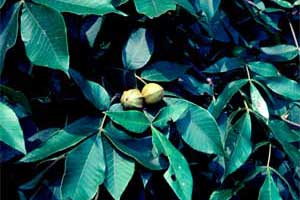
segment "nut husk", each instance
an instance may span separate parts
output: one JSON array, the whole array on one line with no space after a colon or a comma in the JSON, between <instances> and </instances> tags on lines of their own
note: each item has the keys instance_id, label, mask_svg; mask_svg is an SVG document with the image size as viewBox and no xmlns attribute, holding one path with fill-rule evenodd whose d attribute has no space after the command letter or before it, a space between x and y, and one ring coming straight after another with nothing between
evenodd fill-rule
<instances>
[{"instance_id":1,"label":"nut husk","mask_svg":"<svg viewBox=\"0 0 300 200\"><path fill-rule=\"evenodd\" d=\"M153 83L149 83L144 86L142 90L142 94L145 100L145 103L149 104L153 104L157 103L162 100L164 94L164 90L159 84Z\"/></svg>"},{"instance_id":2,"label":"nut husk","mask_svg":"<svg viewBox=\"0 0 300 200\"><path fill-rule=\"evenodd\" d=\"M124 108L142 108L143 106L143 101L144 99L140 91L141 90L135 89L129 89L131 90L124 91L121 97L121 104L122 104Z\"/></svg>"}]
</instances>

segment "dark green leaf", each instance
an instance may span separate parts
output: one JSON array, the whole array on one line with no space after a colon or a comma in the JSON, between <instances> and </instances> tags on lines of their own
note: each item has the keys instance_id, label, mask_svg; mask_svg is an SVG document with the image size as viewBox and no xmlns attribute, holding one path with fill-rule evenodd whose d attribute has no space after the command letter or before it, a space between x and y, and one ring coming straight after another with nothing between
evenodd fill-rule
<instances>
[{"instance_id":1,"label":"dark green leaf","mask_svg":"<svg viewBox=\"0 0 300 200\"><path fill-rule=\"evenodd\" d=\"M3 95L4 95L9 98L9 99L15 103L17 103L23 106L23 107L28 114L31 114L31 107L29 101L26 96L22 92L18 91L17 91L9 87L2 85L0 85L0 96Z\"/></svg>"},{"instance_id":2,"label":"dark green leaf","mask_svg":"<svg viewBox=\"0 0 300 200\"><path fill-rule=\"evenodd\" d=\"M130 158L126 157L114 149L111 145L107 140L108 139L103 138L102 140L103 142L105 157L106 168L104 185L114 199L116 200L120 199L122 194L125 190L134 173L135 165L135 164Z\"/></svg>"},{"instance_id":3,"label":"dark green leaf","mask_svg":"<svg viewBox=\"0 0 300 200\"><path fill-rule=\"evenodd\" d=\"M21 21L21 34L25 47L26 53L31 62L36 65L57 69L61 70L67 74L68 74L69 62L69 55L67 43L66 26L62 15L58 12L52 9L39 5L29 3L25 3L22 10Z\"/></svg>"},{"instance_id":4,"label":"dark green leaf","mask_svg":"<svg viewBox=\"0 0 300 200\"><path fill-rule=\"evenodd\" d=\"M154 154L153 152L152 137L134 138L129 136L124 132L116 128L110 123L105 127L104 134L111 142L114 146L116 148L126 155L130 156L134 159L139 163L149 169L154 170L158 170L165 169L167 166L167 162L164 158L159 156L158 154Z\"/></svg>"},{"instance_id":5,"label":"dark green leaf","mask_svg":"<svg viewBox=\"0 0 300 200\"><path fill-rule=\"evenodd\" d=\"M179 199L188 200L192 198L193 181L189 166L183 155L178 151L166 137L156 129L152 126L152 131L153 143L157 152L163 154L168 158L169 162L169 166L167 170L164 174L164 177Z\"/></svg>"},{"instance_id":6,"label":"dark green leaf","mask_svg":"<svg viewBox=\"0 0 300 200\"><path fill-rule=\"evenodd\" d=\"M262 47L261 50L265 55L263 55L263 59L264 58L274 61L272 62L276 61L280 62L281 61L287 61L291 60L297 56L299 51L296 46L291 45L281 44L282 45L278 45L269 47Z\"/></svg>"},{"instance_id":7,"label":"dark green leaf","mask_svg":"<svg viewBox=\"0 0 300 200\"><path fill-rule=\"evenodd\" d=\"M104 156L102 140L100 135L96 135L88 139L67 154L65 162L65 170L62 183L61 190L63 199L69 199L76 200L91 199L95 195L98 190L99 185L104 182L105 174L105 160Z\"/></svg>"},{"instance_id":8,"label":"dark green leaf","mask_svg":"<svg viewBox=\"0 0 300 200\"><path fill-rule=\"evenodd\" d=\"M203 83L198 81L197 79L190 75L184 75L180 77L178 81L179 81L179 84L183 86L183 88L189 92L194 95L202 95L207 94L211 96L213 96L213 89L211 85L207 83Z\"/></svg>"},{"instance_id":9,"label":"dark green leaf","mask_svg":"<svg viewBox=\"0 0 300 200\"><path fill-rule=\"evenodd\" d=\"M243 61L237 58L223 57L215 63L203 71L206 73L220 73L225 72L236 69L242 68L244 63Z\"/></svg>"},{"instance_id":10,"label":"dark green leaf","mask_svg":"<svg viewBox=\"0 0 300 200\"><path fill-rule=\"evenodd\" d=\"M72 69L70 69L69 72L71 76L80 88L87 100L89 100L94 106L100 110L107 110L109 107L110 103L110 99L109 95L105 89L100 85L97 83L92 81L86 80L76 71Z\"/></svg>"},{"instance_id":11,"label":"dark green leaf","mask_svg":"<svg viewBox=\"0 0 300 200\"><path fill-rule=\"evenodd\" d=\"M4 5L6 0L0 0L0 7L1 9L3 5Z\"/></svg>"},{"instance_id":12,"label":"dark green leaf","mask_svg":"<svg viewBox=\"0 0 300 200\"><path fill-rule=\"evenodd\" d=\"M112 4L112 0L100 0L102 1L96 0L33 0L33 1L55 9L59 11L60 12L68 12L83 15L92 14L99 15L103 15L109 13L117 13L121 14L123 13L119 11L115 9L115 8Z\"/></svg>"},{"instance_id":13,"label":"dark green leaf","mask_svg":"<svg viewBox=\"0 0 300 200\"><path fill-rule=\"evenodd\" d=\"M225 146L227 153L227 157L229 158L225 158L225 175L223 176L227 176L235 171L242 165L243 165L250 155L252 150L251 137L251 120L250 115L247 111L230 129L226 138Z\"/></svg>"},{"instance_id":14,"label":"dark green leaf","mask_svg":"<svg viewBox=\"0 0 300 200\"><path fill-rule=\"evenodd\" d=\"M7 50L14 46L16 42L18 31L18 18L20 6L20 2L16 2L6 13L5 11L5 15L0 21L0 75L1 75L4 65L4 61ZM2 3L0 0L0 8L1 8L5 1L3 0L2 1Z\"/></svg>"},{"instance_id":15,"label":"dark green leaf","mask_svg":"<svg viewBox=\"0 0 300 200\"><path fill-rule=\"evenodd\" d=\"M154 45L152 37L144 28L141 28L131 34L123 50L122 54L122 58L123 64L125 68L131 70L135 70L144 67L150 59L153 52Z\"/></svg>"},{"instance_id":16,"label":"dark green leaf","mask_svg":"<svg viewBox=\"0 0 300 200\"><path fill-rule=\"evenodd\" d=\"M234 94L238 92L248 81L247 79L241 79L239 80L233 81L226 85L226 86L222 92L218 97L217 100L213 100L209 106L208 110L216 119L218 118L221 112L226 105L230 100Z\"/></svg>"},{"instance_id":17,"label":"dark green leaf","mask_svg":"<svg viewBox=\"0 0 300 200\"><path fill-rule=\"evenodd\" d=\"M5 104L1 102L0 103L0 141L2 141L10 146L15 149L25 154L26 154L25 142L24 141L23 135L23 131L19 123L19 121L16 115L12 109Z\"/></svg>"},{"instance_id":18,"label":"dark green leaf","mask_svg":"<svg viewBox=\"0 0 300 200\"><path fill-rule=\"evenodd\" d=\"M300 92L300 83L297 82L293 80L287 78L283 76L278 76L274 77L257 77L258 80L264 82L269 89L278 94L292 100L300 100Z\"/></svg>"},{"instance_id":19,"label":"dark green leaf","mask_svg":"<svg viewBox=\"0 0 300 200\"><path fill-rule=\"evenodd\" d=\"M101 123L101 119L97 118L88 117L84 117L74 122L63 129L58 131L45 142L43 143L37 148L30 152L24 157L19 161L24 162L34 162L46 158L51 155L58 152L68 148L77 144L84 139L97 131Z\"/></svg>"},{"instance_id":20,"label":"dark green leaf","mask_svg":"<svg viewBox=\"0 0 300 200\"><path fill-rule=\"evenodd\" d=\"M139 133L141 133L145 131L149 128L150 124L149 120L148 119L142 112L133 110L129 110L131 111L120 111L112 112L110 111L106 112L107 116L109 116L111 120L120 125L126 129L132 132Z\"/></svg>"},{"instance_id":21,"label":"dark green leaf","mask_svg":"<svg viewBox=\"0 0 300 200\"><path fill-rule=\"evenodd\" d=\"M211 154L224 155L223 146L221 139L221 133L219 128L213 116L205 109L197 105L183 99L167 98L166 100L168 104L174 106L175 109L179 106L186 106L187 108L184 115L182 115L176 122L176 126L184 141L194 149L203 152Z\"/></svg>"},{"instance_id":22,"label":"dark green leaf","mask_svg":"<svg viewBox=\"0 0 300 200\"><path fill-rule=\"evenodd\" d=\"M217 11L221 2L221 0L198 0L200 1L196 1L196 4L199 8L201 10L204 12L208 20L210 21Z\"/></svg>"},{"instance_id":23,"label":"dark green leaf","mask_svg":"<svg viewBox=\"0 0 300 200\"><path fill-rule=\"evenodd\" d=\"M258 199L261 200L281 200L281 198L279 192L275 183L269 170L267 170L267 174L264 182L261 188L260 189Z\"/></svg>"},{"instance_id":24,"label":"dark green leaf","mask_svg":"<svg viewBox=\"0 0 300 200\"><path fill-rule=\"evenodd\" d=\"M148 67L141 73L141 77L144 79L151 81L167 82L172 81L176 79L180 76L184 74L189 68L189 66L178 64L173 62L165 61L160 61L152 64Z\"/></svg>"}]
</instances>

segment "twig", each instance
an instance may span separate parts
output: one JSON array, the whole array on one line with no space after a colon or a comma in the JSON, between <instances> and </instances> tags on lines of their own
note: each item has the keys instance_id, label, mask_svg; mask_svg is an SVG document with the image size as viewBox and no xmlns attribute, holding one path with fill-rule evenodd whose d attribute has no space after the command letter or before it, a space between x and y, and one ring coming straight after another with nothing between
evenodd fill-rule
<instances>
[{"instance_id":1,"label":"twig","mask_svg":"<svg viewBox=\"0 0 300 200\"><path fill-rule=\"evenodd\" d=\"M133 75L137 78L135 79L137 79L142 82L142 83L146 85L148 83L141 78L141 77L136 74Z\"/></svg>"},{"instance_id":2,"label":"twig","mask_svg":"<svg viewBox=\"0 0 300 200\"><path fill-rule=\"evenodd\" d=\"M281 119L284 121L289 124L297 127L300 128L300 124L296 123L285 118L284 116L285 115L281 116Z\"/></svg>"},{"instance_id":3,"label":"twig","mask_svg":"<svg viewBox=\"0 0 300 200\"><path fill-rule=\"evenodd\" d=\"M104 117L103 118L100 126L98 130L99 130L99 134L101 134L103 130L106 118L107 118L107 114L105 113L104 112Z\"/></svg>"},{"instance_id":4,"label":"twig","mask_svg":"<svg viewBox=\"0 0 300 200\"><path fill-rule=\"evenodd\" d=\"M269 169L271 157L271 150L272 146L270 142L269 146L269 150L267 164L267 168Z\"/></svg>"},{"instance_id":5,"label":"twig","mask_svg":"<svg viewBox=\"0 0 300 200\"><path fill-rule=\"evenodd\" d=\"M297 39L295 33L294 29L290 21L289 20L289 25L293 36L294 42L299 52L299 49L300 51Z\"/></svg>"}]
</instances>

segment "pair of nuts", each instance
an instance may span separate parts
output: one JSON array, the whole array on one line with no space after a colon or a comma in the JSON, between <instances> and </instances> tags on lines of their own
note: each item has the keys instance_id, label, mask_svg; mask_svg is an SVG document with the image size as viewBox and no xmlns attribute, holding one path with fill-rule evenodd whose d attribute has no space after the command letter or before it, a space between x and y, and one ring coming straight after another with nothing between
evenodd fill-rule
<instances>
[{"instance_id":1,"label":"pair of nuts","mask_svg":"<svg viewBox=\"0 0 300 200\"><path fill-rule=\"evenodd\" d=\"M143 108L143 104L144 100L146 104L154 104L162 100L163 96L164 90L159 84L153 83L149 83L144 86L141 93L139 89L131 89L123 92L122 96L121 97L121 104L126 108Z\"/></svg>"}]
</instances>

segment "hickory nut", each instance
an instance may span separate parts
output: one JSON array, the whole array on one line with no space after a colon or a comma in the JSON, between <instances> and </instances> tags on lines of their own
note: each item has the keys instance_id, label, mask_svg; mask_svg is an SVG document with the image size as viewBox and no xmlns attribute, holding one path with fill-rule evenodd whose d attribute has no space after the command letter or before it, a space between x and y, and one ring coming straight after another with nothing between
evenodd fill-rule
<instances>
[{"instance_id":1,"label":"hickory nut","mask_svg":"<svg viewBox=\"0 0 300 200\"><path fill-rule=\"evenodd\" d=\"M142 90L142 94L144 98L146 103L149 104L154 104L162 100L164 94L164 90L159 84L153 83L149 83L144 86Z\"/></svg>"},{"instance_id":2,"label":"hickory nut","mask_svg":"<svg viewBox=\"0 0 300 200\"><path fill-rule=\"evenodd\" d=\"M124 91L121 97L121 104L126 108L142 108L143 106L143 97L140 91L141 90L135 89L129 89L131 90Z\"/></svg>"}]
</instances>

